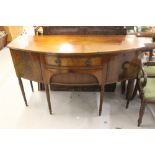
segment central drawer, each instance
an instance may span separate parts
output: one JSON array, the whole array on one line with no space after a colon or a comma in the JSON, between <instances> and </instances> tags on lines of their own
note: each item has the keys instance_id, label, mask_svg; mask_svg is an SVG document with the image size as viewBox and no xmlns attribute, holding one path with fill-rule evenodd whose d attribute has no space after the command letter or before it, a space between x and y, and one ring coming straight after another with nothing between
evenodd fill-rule
<instances>
[{"instance_id":1,"label":"central drawer","mask_svg":"<svg viewBox=\"0 0 155 155\"><path fill-rule=\"evenodd\" d=\"M46 55L45 57L45 61L47 65L56 66L69 67L73 66L71 67L81 67L96 66L101 66L103 65L103 61L102 57L97 56L89 57L91 56L85 57L87 56L83 57L75 56L73 57L69 56L71 57L67 56L56 56Z\"/></svg>"}]
</instances>

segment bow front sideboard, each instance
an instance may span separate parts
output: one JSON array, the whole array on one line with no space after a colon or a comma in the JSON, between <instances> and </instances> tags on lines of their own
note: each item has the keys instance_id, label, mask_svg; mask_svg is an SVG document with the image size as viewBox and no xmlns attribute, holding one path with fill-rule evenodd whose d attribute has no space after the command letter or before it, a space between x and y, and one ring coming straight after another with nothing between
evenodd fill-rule
<instances>
[{"instance_id":1,"label":"bow front sideboard","mask_svg":"<svg viewBox=\"0 0 155 155\"><path fill-rule=\"evenodd\" d=\"M56 85L70 85L68 86L77 85L94 85L98 84L100 87L100 98L99 115L101 115L102 109L103 98L104 90L104 85L122 81L135 79L141 67L141 58L144 51L148 50L145 45L145 43L149 43L152 41L148 38L139 38L134 35L69 35L44 35L42 36L20 36L11 42L8 46L10 50L15 69L19 82L26 105L27 103L23 86L21 78L27 79L33 81L44 83L46 92L49 109L50 113L52 113L49 90L48 86L51 82Z\"/></svg>"}]
</instances>

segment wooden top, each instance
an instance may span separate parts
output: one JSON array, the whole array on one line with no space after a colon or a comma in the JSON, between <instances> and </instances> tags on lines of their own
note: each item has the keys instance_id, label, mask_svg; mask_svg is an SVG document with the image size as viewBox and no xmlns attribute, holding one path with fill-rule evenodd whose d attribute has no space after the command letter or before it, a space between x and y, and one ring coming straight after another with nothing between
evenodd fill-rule
<instances>
[{"instance_id":1,"label":"wooden top","mask_svg":"<svg viewBox=\"0 0 155 155\"><path fill-rule=\"evenodd\" d=\"M138 50L142 50L145 49L145 43L150 43L152 42L151 38L142 38L137 37L134 35L106 35L47 35L49 36L44 35L42 36L20 36L14 40L7 46L11 49L21 50L35 52L43 53L60 54L97 54L110 53L114 53L126 51L130 51L134 49Z\"/></svg>"},{"instance_id":2,"label":"wooden top","mask_svg":"<svg viewBox=\"0 0 155 155\"><path fill-rule=\"evenodd\" d=\"M138 32L130 33L137 36L138 37L147 37L154 38L155 36L155 31L150 31L146 32Z\"/></svg>"}]
</instances>

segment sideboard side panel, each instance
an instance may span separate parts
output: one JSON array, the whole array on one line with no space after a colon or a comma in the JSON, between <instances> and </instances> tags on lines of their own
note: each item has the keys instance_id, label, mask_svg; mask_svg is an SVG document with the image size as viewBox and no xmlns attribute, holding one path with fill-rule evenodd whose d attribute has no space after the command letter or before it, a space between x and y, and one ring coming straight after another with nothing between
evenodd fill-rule
<instances>
[{"instance_id":1,"label":"sideboard side panel","mask_svg":"<svg viewBox=\"0 0 155 155\"><path fill-rule=\"evenodd\" d=\"M38 82L42 82L43 81L41 69L40 62L40 58L38 53L26 52L25 51L13 50L11 48L11 54L15 69L16 73L17 76L20 77L30 80Z\"/></svg>"},{"instance_id":2,"label":"sideboard side panel","mask_svg":"<svg viewBox=\"0 0 155 155\"><path fill-rule=\"evenodd\" d=\"M136 78L138 73L140 69L141 63L141 57L140 59L141 52L135 51L131 51L133 52L127 52L114 55L111 55L110 60L108 64L107 82L108 83L118 82L121 81L129 79L133 79Z\"/></svg>"}]
</instances>

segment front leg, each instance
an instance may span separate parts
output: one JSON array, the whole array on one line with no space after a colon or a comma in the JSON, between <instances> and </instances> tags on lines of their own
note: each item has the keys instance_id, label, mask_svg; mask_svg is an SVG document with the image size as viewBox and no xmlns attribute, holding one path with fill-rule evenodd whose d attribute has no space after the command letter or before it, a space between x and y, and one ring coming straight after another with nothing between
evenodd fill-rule
<instances>
[{"instance_id":1,"label":"front leg","mask_svg":"<svg viewBox=\"0 0 155 155\"><path fill-rule=\"evenodd\" d=\"M45 85L46 95L49 109L50 114L52 114L52 111L50 97L49 88L48 84L43 84Z\"/></svg>"},{"instance_id":2,"label":"front leg","mask_svg":"<svg viewBox=\"0 0 155 155\"><path fill-rule=\"evenodd\" d=\"M99 116L101 116L102 112L103 99L104 95L104 85L101 85L100 95L100 99L99 112Z\"/></svg>"},{"instance_id":3,"label":"front leg","mask_svg":"<svg viewBox=\"0 0 155 155\"><path fill-rule=\"evenodd\" d=\"M26 97L25 93L24 88L21 77L18 77L18 79L21 91L25 102L25 105L28 106Z\"/></svg>"}]
</instances>

